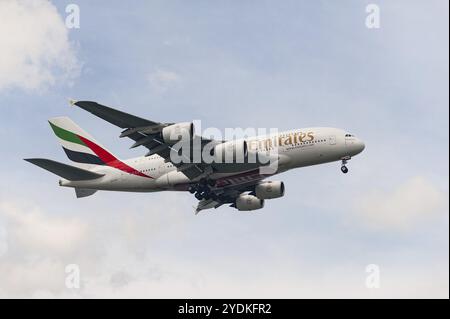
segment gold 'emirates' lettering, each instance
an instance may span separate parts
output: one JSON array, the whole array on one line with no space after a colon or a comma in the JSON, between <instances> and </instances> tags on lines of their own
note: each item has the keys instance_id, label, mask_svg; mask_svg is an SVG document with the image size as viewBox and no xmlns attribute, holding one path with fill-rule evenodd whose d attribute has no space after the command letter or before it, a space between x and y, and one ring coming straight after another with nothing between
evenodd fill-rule
<instances>
[{"instance_id":1,"label":"gold 'emirates' lettering","mask_svg":"<svg viewBox=\"0 0 450 319\"><path fill-rule=\"evenodd\" d=\"M303 143L306 136L306 133L300 132L299 135L299 142L302 143Z\"/></svg>"},{"instance_id":2,"label":"gold 'emirates' lettering","mask_svg":"<svg viewBox=\"0 0 450 319\"><path fill-rule=\"evenodd\" d=\"M292 143L293 139L292 140L292 136L291 134L285 139L284 144L285 146L290 145L294 144Z\"/></svg>"},{"instance_id":3,"label":"gold 'emirates' lettering","mask_svg":"<svg viewBox=\"0 0 450 319\"><path fill-rule=\"evenodd\" d=\"M298 132L285 135L279 135L273 138L262 140L254 140L248 141L248 145L250 150L254 151L258 150L268 150L274 147L279 146L290 146L295 145L299 143L311 142L315 139L314 132Z\"/></svg>"}]
</instances>

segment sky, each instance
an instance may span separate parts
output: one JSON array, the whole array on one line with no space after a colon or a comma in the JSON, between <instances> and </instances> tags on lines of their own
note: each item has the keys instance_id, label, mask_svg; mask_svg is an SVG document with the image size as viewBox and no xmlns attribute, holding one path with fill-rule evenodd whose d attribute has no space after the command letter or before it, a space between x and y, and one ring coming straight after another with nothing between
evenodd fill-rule
<instances>
[{"instance_id":1,"label":"sky","mask_svg":"<svg viewBox=\"0 0 450 319\"><path fill-rule=\"evenodd\" d=\"M201 1L96 1L0 0L0 130L3 143L0 198L0 297L11 298L449 298L449 83L448 2L443 0L423 1ZM302 168L271 178L286 183L285 197L268 201L262 211L242 212L224 207L194 216L196 201L191 194L167 192L148 194L98 192L91 197L76 199L73 190L56 185L59 178L22 160L31 157L43 157L69 163L46 121L53 116L69 116L121 159L145 154L144 148L129 149L130 141L118 138L120 130L82 110L69 106L68 98L96 101L160 123L201 120L202 128L276 128L280 130L316 126L342 127L366 141L366 150L349 162L349 174L340 173L340 162ZM380 28L366 27L366 5L374 2L380 10ZM79 29L66 27L67 5L76 4L80 11ZM79 270L80 286L67 285L73 264ZM368 283L375 274L377 285Z\"/></svg>"}]
</instances>

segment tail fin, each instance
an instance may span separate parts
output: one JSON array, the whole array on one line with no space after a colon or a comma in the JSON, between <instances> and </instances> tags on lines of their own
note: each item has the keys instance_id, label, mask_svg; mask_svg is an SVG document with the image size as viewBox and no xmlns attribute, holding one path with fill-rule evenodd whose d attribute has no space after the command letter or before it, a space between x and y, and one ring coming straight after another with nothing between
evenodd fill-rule
<instances>
[{"instance_id":1,"label":"tail fin","mask_svg":"<svg viewBox=\"0 0 450 319\"><path fill-rule=\"evenodd\" d=\"M61 163L47 159L35 158L33 159L25 159L25 160L44 169L49 171L59 176L71 181L78 181L95 179L104 176L103 174L99 174L91 171L86 170L76 167Z\"/></svg>"},{"instance_id":2,"label":"tail fin","mask_svg":"<svg viewBox=\"0 0 450 319\"><path fill-rule=\"evenodd\" d=\"M82 164L87 167L91 167L95 165L107 165L110 163L118 160L115 156L98 143L95 139L82 129L69 118L67 117L57 117L49 119L50 125L56 135L68 158L72 161L76 163Z\"/></svg>"}]
</instances>

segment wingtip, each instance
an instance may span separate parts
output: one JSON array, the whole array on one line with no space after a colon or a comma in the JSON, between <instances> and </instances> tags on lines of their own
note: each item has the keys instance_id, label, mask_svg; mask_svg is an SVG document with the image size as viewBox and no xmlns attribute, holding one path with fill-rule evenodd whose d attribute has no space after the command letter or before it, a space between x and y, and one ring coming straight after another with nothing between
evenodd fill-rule
<instances>
[{"instance_id":1,"label":"wingtip","mask_svg":"<svg viewBox=\"0 0 450 319\"><path fill-rule=\"evenodd\" d=\"M39 159L37 158L24 158L23 160L32 164L35 164L35 161Z\"/></svg>"},{"instance_id":2,"label":"wingtip","mask_svg":"<svg viewBox=\"0 0 450 319\"><path fill-rule=\"evenodd\" d=\"M70 98L67 100L69 100L69 104L72 106L75 106L78 101Z\"/></svg>"}]
</instances>

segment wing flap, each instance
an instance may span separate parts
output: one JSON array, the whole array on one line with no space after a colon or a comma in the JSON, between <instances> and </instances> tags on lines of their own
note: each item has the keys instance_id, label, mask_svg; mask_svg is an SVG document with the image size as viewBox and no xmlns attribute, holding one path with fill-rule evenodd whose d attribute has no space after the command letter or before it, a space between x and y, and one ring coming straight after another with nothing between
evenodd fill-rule
<instances>
[{"instance_id":1,"label":"wing flap","mask_svg":"<svg viewBox=\"0 0 450 319\"><path fill-rule=\"evenodd\" d=\"M197 215L200 211L213 208L217 208L224 204L220 202L210 199L208 200L202 200L200 201L195 209L195 215Z\"/></svg>"}]
</instances>

